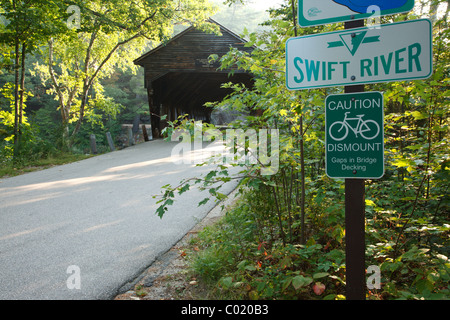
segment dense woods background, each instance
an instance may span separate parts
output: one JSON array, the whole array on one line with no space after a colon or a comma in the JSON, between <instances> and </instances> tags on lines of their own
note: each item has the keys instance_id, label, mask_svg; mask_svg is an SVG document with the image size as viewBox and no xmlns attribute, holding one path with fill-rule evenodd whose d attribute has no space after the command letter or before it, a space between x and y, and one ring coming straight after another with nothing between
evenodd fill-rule
<instances>
[{"instance_id":1,"label":"dense woods background","mask_svg":"<svg viewBox=\"0 0 450 320\"><path fill-rule=\"evenodd\" d=\"M255 74L254 88L227 84L235 92L223 101L209 103L210 107L242 111L257 110L259 115L231 124L237 128L280 129L280 171L274 176L261 176L259 165L244 165L240 174L243 200L218 226L203 233L197 245L201 250L193 259L192 268L199 278L209 284L214 297L265 299L340 299L344 297L345 271L344 185L342 180L330 179L324 173L324 101L327 94L342 93L342 87L292 92L285 88L285 41L294 36L335 30L344 26L336 25L302 28L295 24L295 1L286 0L270 12L256 12L243 1L228 0L226 5L216 2L227 9L213 17L230 29L240 33L256 48L251 55L232 50L220 60L223 69L233 65ZM117 137L122 123L131 123L137 113L144 117L148 111L146 91L143 87L143 70L136 68L131 61L191 23L210 33L215 29L204 20L216 12L205 0L159 1L29 1L1 0L2 19L0 41L0 164L10 175L14 169L35 164L37 160L89 153L89 134L97 134L100 151L106 151L106 131ZM382 91L385 99L385 142L386 174L381 180L366 180L366 266L375 265L381 269L381 288L368 291L369 299L449 299L449 166L449 68L450 64L448 15L450 2L446 0L417 1L414 12L381 18L383 23L426 17L433 21L434 74L427 80L366 85L366 91ZM163 188L157 215L170 214L170 205L178 195L197 185L208 189L212 198L221 199L220 184L229 180L227 167L219 166L206 176L180 182L180 186ZM184 121L173 125L192 127L192 123ZM76 7L81 8L78 21ZM267 20L259 27L256 22Z\"/></svg>"},{"instance_id":2,"label":"dense woods background","mask_svg":"<svg viewBox=\"0 0 450 320\"><path fill-rule=\"evenodd\" d=\"M226 83L235 91L226 99L211 106L234 110L258 110L261 115L233 123L236 129L279 129L280 143L280 167L277 175L265 176L261 174L262 164L243 165L239 176L242 196L235 209L228 213L219 225L202 233L196 247L201 253L192 252L193 275L209 285L211 297L263 299L345 299L345 257L344 180L327 178L325 173L324 100L328 94L343 93L343 87L289 92L285 85L285 43L290 37L337 30L343 25L329 25L302 29L294 24L295 1L285 1L284 5L270 11L272 19L264 24L272 29L256 33L244 32L250 44L257 47L251 55L233 50L220 60L224 69L234 65L253 73L256 81L253 89ZM427 17L433 21L434 74L427 80L366 85L365 91L382 91L385 101L385 175L381 180L366 180L366 266L368 270L367 299L449 299L449 147L449 56L448 1L417 1L415 10L411 13L381 18L384 23ZM178 195L196 186L207 189L218 201L226 196L220 193L220 184L232 179L226 166L220 165L204 177L181 181L179 186L165 186L160 199L159 215L170 214L170 206ZM378 267L380 271L380 286L375 285L371 276ZM181 121L175 124L192 130L192 122ZM201 203L211 201L206 197Z\"/></svg>"},{"instance_id":3,"label":"dense woods background","mask_svg":"<svg viewBox=\"0 0 450 320\"><path fill-rule=\"evenodd\" d=\"M211 27L203 21L217 12L209 3L202 1L134 1L130 4L124 1L110 1L106 4L100 1L1 1L1 57L0 66L1 110L0 117L1 161L4 166L13 162L16 167L62 152L81 154L89 152L89 134L97 134L100 153L107 150L105 132L111 132L114 138L119 135L120 124L131 123L137 114L148 117L147 93L144 87L143 70L132 63L134 59L165 41L191 24L205 30ZM229 17L237 12L232 8L227 12L222 12L217 17L234 28L237 22ZM245 19L253 31L258 27L255 21L255 13L245 9L238 13L244 20L245 12L252 17ZM261 9L260 15L267 16Z\"/></svg>"}]
</instances>

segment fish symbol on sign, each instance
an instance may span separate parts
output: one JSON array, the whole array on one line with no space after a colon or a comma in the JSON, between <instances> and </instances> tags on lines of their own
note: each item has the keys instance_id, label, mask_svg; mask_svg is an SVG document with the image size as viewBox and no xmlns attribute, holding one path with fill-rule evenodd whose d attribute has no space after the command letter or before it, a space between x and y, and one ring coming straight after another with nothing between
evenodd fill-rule
<instances>
[{"instance_id":1,"label":"fish symbol on sign","mask_svg":"<svg viewBox=\"0 0 450 320\"><path fill-rule=\"evenodd\" d=\"M333 0L335 3L346 6L353 11L360 13L367 13L367 10L370 6L375 5L379 7L381 11L399 8L405 5L408 0Z\"/></svg>"},{"instance_id":2,"label":"fish symbol on sign","mask_svg":"<svg viewBox=\"0 0 450 320\"><path fill-rule=\"evenodd\" d=\"M308 10L308 16L313 17L318 16L316 15L322 12L322 11L318 9L315 7L314 7Z\"/></svg>"}]
</instances>

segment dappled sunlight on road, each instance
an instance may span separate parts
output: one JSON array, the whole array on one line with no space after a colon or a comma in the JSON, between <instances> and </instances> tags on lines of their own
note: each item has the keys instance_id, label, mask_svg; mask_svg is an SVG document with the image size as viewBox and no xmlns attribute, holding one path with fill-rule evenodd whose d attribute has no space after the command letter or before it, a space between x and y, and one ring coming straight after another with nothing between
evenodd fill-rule
<instances>
[{"instance_id":1,"label":"dappled sunlight on road","mask_svg":"<svg viewBox=\"0 0 450 320\"><path fill-rule=\"evenodd\" d=\"M25 228L25 230L18 231L18 230L13 231L4 235L0 235L0 241L4 241L13 239L21 237L34 236L36 236L36 234L48 232L52 230L56 230L61 228L67 225L69 223L67 222L57 222L59 223L54 223L46 224L33 228ZM2 231L1 229L0 232Z\"/></svg>"},{"instance_id":2,"label":"dappled sunlight on road","mask_svg":"<svg viewBox=\"0 0 450 320\"><path fill-rule=\"evenodd\" d=\"M40 196L34 197L36 198L31 198L21 201L14 203L17 205L28 204L36 202L42 201L53 198L58 197L62 195L62 192L56 192L48 194L47 194ZM2 205L1 201L0 203L0 209L6 206L7 205ZM12 192L10 192L9 196L13 196L15 194ZM8 191L3 194L8 195Z\"/></svg>"},{"instance_id":3,"label":"dappled sunlight on road","mask_svg":"<svg viewBox=\"0 0 450 320\"><path fill-rule=\"evenodd\" d=\"M40 227L32 229L19 232L18 232L0 237L0 241L9 239L13 238L30 234L45 229L45 226L41 227Z\"/></svg>"},{"instance_id":4,"label":"dappled sunlight on road","mask_svg":"<svg viewBox=\"0 0 450 320\"><path fill-rule=\"evenodd\" d=\"M142 161L137 161L131 156L125 160L137 162L117 166L111 165L112 158L116 155L111 153L104 155L104 160L99 157L90 159L92 161L96 160L105 168L94 172L89 176L67 178L75 173L66 174L62 167L56 175L62 179L55 179L55 174L51 177L52 181L45 181L33 183L23 183L19 185L8 187L7 180L4 180L5 184L0 184L1 199L0 200L0 209L12 206L18 206L36 203L62 197L67 197L68 189L72 195L78 193L82 194L96 190L106 189L105 182L109 185L110 190L121 192L121 190L128 189L127 185L132 186L136 180L149 179L160 181L163 176L185 176L191 173L189 169L195 167L197 163L203 162L210 155L218 152L220 148L216 146L210 146L206 148L198 150L187 150L184 154L165 156L164 155L160 158ZM172 151L176 144L167 143L166 148L166 155ZM159 192L159 187L148 190L148 194L152 195ZM207 168L198 168L198 172L207 170ZM124 198L122 202L127 203L129 199ZM149 157L156 157L149 151ZM84 170L79 172L81 175L85 174ZM14 201L7 200L14 198ZM119 154L121 157L125 154Z\"/></svg>"},{"instance_id":5,"label":"dappled sunlight on road","mask_svg":"<svg viewBox=\"0 0 450 320\"><path fill-rule=\"evenodd\" d=\"M90 227L83 230L82 231L83 233L87 232L96 231L96 230L111 226L119 224L124 221L124 219L120 219L120 220L113 221L108 223L101 224Z\"/></svg>"},{"instance_id":6,"label":"dappled sunlight on road","mask_svg":"<svg viewBox=\"0 0 450 320\"><path fill-rule=\"evenodd\" d=\"M193 148L185 149L183 153L175 154L174 149L178 143L163 143L163 152L158 153L152 144L141 145L139 152L143 153L138 157L134 155L135 150L131 149L103 155L82 161L76 169L64 166L33 173L33 175L4 179L0 185L0 220L3 224L3 229L0 233L0 240L4 240L33 235L40 232L46 232L54 228L41 218L48 212L56 210L61 212L61 223L65 223L64 219L69 218L64 213L74 207L83 212L83 215L106 216L107 210L123 210L132 212L138 208L147 207L149 214L157 201L152 196L159 194L162 186L166 184L168 178L174 179L175 183L185 178L198 176L209 171L208 166L199 167L195 165L204 161L211 155L221 153L223 148L213 143L198 149ZM124 222L124 219L115 219L111 222L103 220L96 224L86 224L74 233L79 235L118 225ZM21 228L13 228L9 229L7 217L15 216L31 222Z\"/></svg>"},{"instance_id":7,"label":"dappled sunlight on road","mask_svg":"<svg viewBox=\"0 0 450 320\"><path fill-rule=\"evenodd\" d=\"M104 173L108 173L113 172L113 173L125 171L142 168L156 165L157 164L168 163L172 163L172 158L170 157L166 157L166 158L150 160L148 161L139 162L125 165L113 167L107 169L102 172Z\"/></svg>"},{"instance_id":8,"label":"dappled sunlight on road","mask_svg":"<svg viewBox=\"0 0 450 320\"><path fill-rule=\"evenodd\" d=\"M115 175L106 175L108 176L89 177L61 180L57 181L45 182L27 185L11 188L5 189L5 191L1 190L4 196L13 196L16 194L20 194L26 192L39 190L42 191L42 190L57 189L73 187L81 185L88 183L91 183L103 181L110 180L114 179Z\"/></svg>"}]
</instances>

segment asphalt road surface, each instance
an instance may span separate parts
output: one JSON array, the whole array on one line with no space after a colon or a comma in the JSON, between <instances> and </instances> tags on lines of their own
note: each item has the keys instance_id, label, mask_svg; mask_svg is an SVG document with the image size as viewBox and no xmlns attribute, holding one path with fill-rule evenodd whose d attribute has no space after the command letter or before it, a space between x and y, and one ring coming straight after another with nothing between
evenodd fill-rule
<instances>
[{"instance_id":1,"label":"asphalt road surface","mask_svg":"<svg viewBox=\"0 0 450 320\"><path fill-rule=\"evenodd\" d=\"M175 144L156 140L70 164L0 180L0 299L42 299L46 300L61 299L89 300L94 299L111 299L123 288L137 277L161 254L168 250L203 218L214 205L213 200L198 208L198 203L207 196L207 191L192 190L176 198L175 203L161 220L154 212L158 206L152 196L160 193L161 186L168 184L177 185L182 179L206 174L212 167L198 167L193 164L174 164L171 153ZM229 194L235 187L237 182L230 182L221 191Z\"/></svg>"}]
</instances>

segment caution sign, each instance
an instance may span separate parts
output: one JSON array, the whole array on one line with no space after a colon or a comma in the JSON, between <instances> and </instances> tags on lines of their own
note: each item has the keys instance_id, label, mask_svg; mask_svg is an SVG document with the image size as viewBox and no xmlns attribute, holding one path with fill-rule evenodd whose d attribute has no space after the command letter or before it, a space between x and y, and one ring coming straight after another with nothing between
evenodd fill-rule
<instances>
[{"instance_id":1,"label":"caution sign","mask_svg":"<svg viewBox=\"0 0 450 320\"><path fill-rule=\"evenodd\" d=\"M335 95L328 96L326 100L326 172L329 177L338 178L380 179L384 174L384 118L383 95L379 92L365 92L363 93L358 93Z\"/></svg>"}]
</instances>

